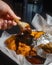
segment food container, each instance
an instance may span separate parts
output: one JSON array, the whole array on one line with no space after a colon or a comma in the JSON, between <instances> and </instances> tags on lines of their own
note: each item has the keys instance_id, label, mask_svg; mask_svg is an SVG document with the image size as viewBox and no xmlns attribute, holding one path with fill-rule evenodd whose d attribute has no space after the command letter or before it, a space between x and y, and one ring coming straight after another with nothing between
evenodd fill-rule
<instances>
[{"instance_id":1,"label":"food container","mask_svg":"<svg viewBox=\"0 0 52 65\"><path fill-rule=\"evenodd\" d=\"M34 19L32 21L32 25L36 28L37 31L45 31L46 32L46 34L42 35L40 38L34 41L32 44L32 45L36 46L37 49L37 53L38 55L36 57L30 57L30 56L26 58L24 56L21 55L18 55L14 51L12 51L7 48L6 45L4 44L4 42L7 38L9 38L11 35L4 31L0 39L0 49L3 54L4 54L11 59L11 62L13 60L13 62L15 62L16 63L16 65L19 64L19 65L36 65L36 64L33 63L30 63L31 60L36 59L38 60L40 59L41 60L42 58L43 61L42 64L39 64L37 63L37 65L47 65L49 64L52 63L52 61L49 60L47 60L51 58L51 60L52 60L52 57L51 54L48 54L48 57L47 54L44 53L44 51L42 49L38 47L40 44L46 44L50 42L52 42L52 35L49 34L47 34L47 32L49 32L49 30L51 30L52 31L51 29L52 29L52 28L50 29L47 23L46 23L46 20L43 19L39 14L34 17ZM30 58L30 60L27 60L27 58L29 59ZM49 30L48 29L49 28ZM34 24L34 25L33 25ZM36 43L36 44L35 44ZM10 61L9 61L10 62ZM49 61L49 62L48 61ZM48 63L47 63L48 62ZM13 65L13 64L12 64Z\"/></svg>"},{"instance_id":2,"label":"food container","mask_svg":"<svg viewBox=\"0 0 52 65\"><path fill-rule=\"evenodd\" d=\"M35 61L36 64L35 65L39 63L39 61L38 62L37 61L35 61L36 59L41 61L42 60L42 62L40 62L40 63L44 63L46 59L39 56L37 56L36 57L35 56L31 58L29 55L26 59L24 56L21 55L17 55L15 52L7 48L4 43L4 42L7 38L10 37L11 35L4 31L0 39L0 49L2 53L4 54L5 56L11 59L11 61L15 62L16 63L20 65L31 65L35 63L33 61ZM31 61L32 63L30 63ZM3 44L1 45L1 44ZM27 60L28 59L28 60Z\"/></svg>"}]
</instances>

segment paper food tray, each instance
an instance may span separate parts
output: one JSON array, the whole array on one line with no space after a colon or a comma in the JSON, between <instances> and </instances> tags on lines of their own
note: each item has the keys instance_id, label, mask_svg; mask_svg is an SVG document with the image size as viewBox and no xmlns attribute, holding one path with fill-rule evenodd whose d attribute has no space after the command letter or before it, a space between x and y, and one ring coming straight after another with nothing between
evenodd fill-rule
<instances>
[{"instance_id":1,"label":"paper food tray","mask_svg":"<svg viewBox=\"0 0 52 65\"><path fill-rule=\"evenodd\" d=\"M19 64L19 65L33 65L31 63L27 61L25 57L21 55L17 55L14 51L12 51L7 48L4 43L4 41L9 37L11 36L11 35L4 31L0 39L0 49L5 55L7 55L8 57L11 58L13 61L16 62L17 64ZM47 29L49 26L47 25L47 23L44 23L46 20L44 20L40 15L36 14L35 17L33 18L32 23L33 26L36 28L37 31L44 31L52 34L52 32L51 32L52 30L51 30L52 28L50 27L49 29ZM44 64L37 64L37 65L44 65ZM39 24L38 21L43 24ZM36 25L35 25L35 22L36 22ZM45 24L45 27L44 27L44 24ZM39 19L41 19L40 21ZM43 25L43 28L42 25ZM46 25L47 25L47 28ZM36 64L33 64L36 65ZM43 21L44 21L44 22ZM51 29L50 28L51 28ZM50 31L49 30L50 30Z\"/></svg>"},{"instance_id":2,"label":"paper food tray","mask_svg":"<svg viewBox=\"0 0 52 65\"><path fill-rule=\"evenodd\" d=\"M9 50L5 45L4 42L7 38L11 36L11 35L4 31L0 39L0 50L10 58L16 62L17 64L22 65L31 65L31 63L30 63L26 60L24 56L20 55L18 55L13 51Z\"/></svg>"},{"instance_id":3,"label":"paper food tray","mask_svg":"<svg viewBox=\"0 0 52 65\"><path fill-rule=\"evenodd\" d=\"M9 37L12 36L6 32L4 31L0 39L0 49L5 55L12 59L11 61L13 60L14 62L16 62L17 64L19 64L19 65L32 65L32 64L26 60L26 58L24 56L21 55L18 55L15 53L16 52L8 49L9 49L5 46L4 41ZM40 64L40 65L43 65L43 64ZM34 65L34 64L33 64ZM35 64L36 65L36 64Z\"/></svg>"}]
</instances>

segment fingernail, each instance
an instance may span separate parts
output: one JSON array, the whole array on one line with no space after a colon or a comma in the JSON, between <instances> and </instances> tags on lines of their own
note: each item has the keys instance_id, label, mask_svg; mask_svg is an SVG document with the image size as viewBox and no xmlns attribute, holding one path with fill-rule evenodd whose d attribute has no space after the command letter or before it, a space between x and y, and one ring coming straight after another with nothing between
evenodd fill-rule
<instances>
[{"instance_id":1,"label":"fingernail","mask_svg":"<svg viewBox=\"0 0 52 65\"><path fill-rule=\"evenodd\" d=\"M9 21L7 22L11 24L12 22L13 21Z\"/></svg>"},{"instance_id":2,"label":"fingernail","mask_svg":"<svg viewBox=\"0 0 52 65\"><path fill-rule=\"evenodd\" d=\"M22 19L19 17L17 17L17 19Z\"/></svg>"},{"instance_id":3,"label":"fingernail","mask_svg":"<svg viewBox=\"0 0 52 65\"><path fill-rule=\"evenodd\" d=\"M15 22L13 22L14 27L16 25L18 24Z\"/></svg>"},{"instance_id":4,"label":"fingernail","mask_svg":"<svg viewBox=\"0 0 52 65\"><path fill-rule=\"evenodd\" d=\"M7 20L5 20L4 21L7 25Z\"/></svg>"}]
</instances>

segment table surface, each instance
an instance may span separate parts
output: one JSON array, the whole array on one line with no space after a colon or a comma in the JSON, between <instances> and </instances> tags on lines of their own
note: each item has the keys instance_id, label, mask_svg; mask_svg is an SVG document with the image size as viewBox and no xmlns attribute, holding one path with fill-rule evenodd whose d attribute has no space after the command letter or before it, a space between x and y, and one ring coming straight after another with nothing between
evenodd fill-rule
<instances>
[{"instance_id":1,"label":"table surface","mask_svg":"<svg viewBox=\"0 0 52 65\"><path fill-rule=\"evenodd\" d=\"M11 59L7 56L1 51L0 52L0 65L19 65L16 63ZM46 60L44 59L43 59L38 56L38 57L34 57L30 60L29 61L37 59L35 60L42 60L40 59L44 60L43 62ZM34 61L35 63L39 63L40 62ZM41 58L39 59L37 58Z\"/></svg>"},{"instance_id":2,"label":"table surface","mask_svg":"<svg viewBox=\"0 0 52 65\"><path fill-rule=\"evenodd\" d=\"M0 65L19 65L16 63L11 59L2 52L0 50Z\"/></svg>"}]
</instances>

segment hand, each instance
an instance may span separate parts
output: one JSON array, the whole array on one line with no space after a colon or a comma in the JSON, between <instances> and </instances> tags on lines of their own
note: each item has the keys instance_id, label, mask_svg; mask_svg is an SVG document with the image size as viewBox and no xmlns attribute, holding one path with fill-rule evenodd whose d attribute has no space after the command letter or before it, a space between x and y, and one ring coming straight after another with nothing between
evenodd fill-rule
<instances>
[{"instance_id":1,"label":"hand","mask_svg":"<svg viewBox=\"0 0 52 65\"><path fill-rule=\"evenodd\" d=\"M12 19L16 19L20 20L20 17L17 17L10 7L9 6L9 5L2 1L0 1L0 29L4 30L8 28L13 27L11 26L18 24Z\"/></svg>"}]
</instances>

